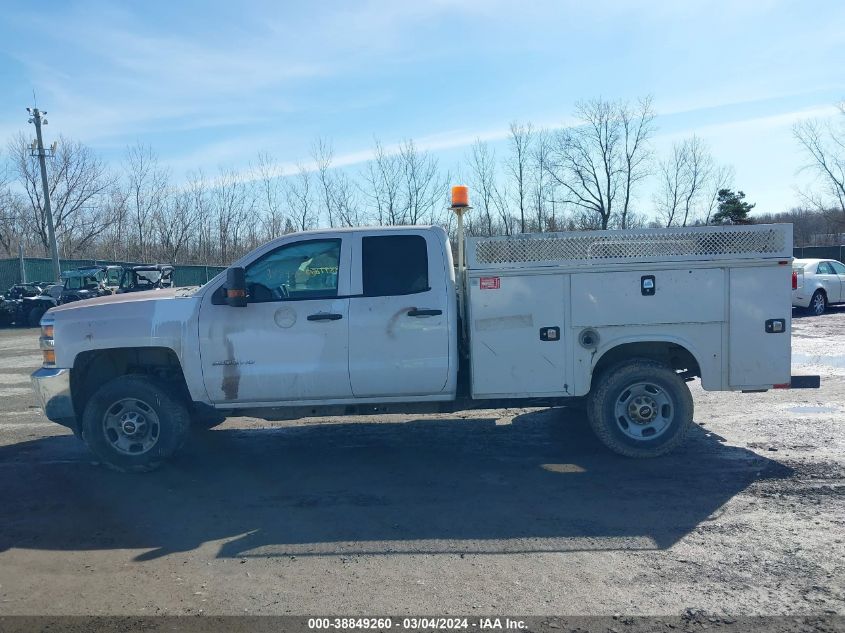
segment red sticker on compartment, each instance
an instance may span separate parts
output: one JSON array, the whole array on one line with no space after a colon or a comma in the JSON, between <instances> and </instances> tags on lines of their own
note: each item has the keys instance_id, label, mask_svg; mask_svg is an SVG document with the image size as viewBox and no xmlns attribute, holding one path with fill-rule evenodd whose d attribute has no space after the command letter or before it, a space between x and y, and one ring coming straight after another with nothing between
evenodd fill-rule
<instances>
[{"instance_id":1,"label":"red sticker on compartment","mask_svg":"<svg viewBox=\"0 0 845 633\"><path fill-rule=\"evenodd\" d=\"M500 277L480 277L480 289L500 289Z\"/></svg>"}]
</instances>

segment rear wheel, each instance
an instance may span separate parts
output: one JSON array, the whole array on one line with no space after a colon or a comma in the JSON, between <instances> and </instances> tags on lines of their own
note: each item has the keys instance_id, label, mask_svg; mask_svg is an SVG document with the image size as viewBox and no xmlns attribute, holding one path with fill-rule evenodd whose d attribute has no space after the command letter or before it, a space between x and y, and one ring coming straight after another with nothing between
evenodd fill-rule
<instances>
[{"instance_id":1,"label":"rear wheel","mask_svg":"<svg viewBox=\"0 0 845 633\"><path fill-rule=\"evenodd\" d=\"M827 305L827 301L825 293L818 289L812 296L808 310L813 316L820 316L825 312Z\"/></svg>"},{"instance_id":2,"label":"rear wheel","mask_svg":"<svg viewBox=\"0 0 845 633\"><path fill-rule=\"evenodd\" d=\"M161 384L144 376L128 375L115 378L96 391L86 404L82 419L83 437L93 452L108 466L124 472L139 472L151 470L159 466L161 462L175 453L183 444L189 430L189 415L185 405Z\"/></svg>"},{"instance_id":3,"label":"rear wheel","mask_svg":"<svg viewBox=\"0 0 845 633\"><path fill-rule=\"evenodd\" d=\"M638 458L653 457L668 453L680 444L692 423L693 415L693 400L686 383L673 369L659 362L643 359L634 359L612 367L599 377L590 395L587 412L591 426L596 435L608 448L621 455Z\"/></svg>"},{"instance_id":4,"label":"rear wheel","mask_svg":"<svg viewBox=\"0 0 845 633\"><path fill-rule=\"evenodd\" d=\"M46 312L46 308L39 306L35 306L29 311L28 318L28 325L31 327L38 327L42 318Z\"/></svg>"}]
</instances>

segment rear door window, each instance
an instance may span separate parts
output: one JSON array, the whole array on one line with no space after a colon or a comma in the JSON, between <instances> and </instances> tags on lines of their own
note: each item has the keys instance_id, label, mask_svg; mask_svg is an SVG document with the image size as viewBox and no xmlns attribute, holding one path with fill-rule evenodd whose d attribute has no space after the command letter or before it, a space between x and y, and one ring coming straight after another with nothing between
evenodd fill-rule
<instances>
[{"instance_id":1,"label":"rear door window","mask_svg":"<svg viewBox=\"0 0 845 633\"><path fill-rule=\"evenodd\" d=\"M406 295L422 292L429 290L427 249L425 237L417 235L398 235L394 236L362 237L362 270L363 294L368 297Z\"/></svg>"},{"instance_id":2,"label":"rear door window","mask_svg":"<svg viewBox=\"0 0 845 633\"><path fill-rule=\"evenodd\" d=\"M831 266L828 262L822 262L818 264L817 270L817 274L834 274L833 268Z\"/></svg>"},{"instance_id":3,"label":"rear door window","mask_svg":"<svg viewBox=\"0 0 845 633\"><path fill-rule=\"evenodd\" d=\"M830 266L832 267L834 272L839 275L845 275L845 265L839 262L829 262Z\"/></svg>"}]
</instances>

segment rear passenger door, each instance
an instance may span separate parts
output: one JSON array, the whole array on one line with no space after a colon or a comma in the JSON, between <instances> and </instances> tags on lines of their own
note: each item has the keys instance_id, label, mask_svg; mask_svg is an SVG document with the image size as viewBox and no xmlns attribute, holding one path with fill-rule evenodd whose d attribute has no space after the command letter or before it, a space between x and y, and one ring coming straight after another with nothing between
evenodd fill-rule
<instances>
[{"instance_id":1,"label":"rear passenger door","mask_svg":"<svg viewBox=\"0 0 845 633\"><path fill-rule=\"evenodd\" d=\"M818 264L816 276L823 286L827 295L828 303L837 303L841 301L841 282L833 267L831 262L824 261Z\"/></svg>"},{"instance_id":2,"label":"rear passenger door","mask_svg":"<svg viewBox=\"0 0 845 633\"><path fill-rule=\"evenodd\" d=\"M845 265L837 261L828 262L839 279L840 283L840 296L838 300L840 302L845 302Z\"/></svg>"},{"instance_id":3,"label":"rear passenger door","mask_svg":"<svg viewBox=\"0 0 845 633\"><path fill-rule=\"evenodd\" d=\"M356 232L354 237L352 295L350 299L349 344L349 375L354 396L363 398L430 395L439 394L445 389L449 373L449 333L447 276L440 244L430 232L409 230L400 232Z\"/></svg>"}]
</instances>

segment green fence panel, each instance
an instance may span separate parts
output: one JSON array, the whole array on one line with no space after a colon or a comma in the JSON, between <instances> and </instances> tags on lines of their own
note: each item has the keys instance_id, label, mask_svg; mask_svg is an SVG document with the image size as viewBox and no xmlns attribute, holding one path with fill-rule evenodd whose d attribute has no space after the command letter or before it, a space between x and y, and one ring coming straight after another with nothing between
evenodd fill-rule
<instances>
[{"instance_id":1,"label":"green fence panel","mask_svg":"<svg viewBox=\"0 0 845 633\"><path fill-rule=\"evenodd\" d=\"M843 261L843 255L845 255L845 246L807 246L794 250L801 251L793 256L805 259L833 259Z\"/></svg>"},{"instance_id":2,"label":"green fence panel","mask_svg":"<svg viewBox=\"0 0 845 633\"><path fill-rule=\"evenodd\" d=\"M175 267L174 274L174 285L179 286L194 286L204 284L226 268L225 267L213 266L180 265Z\"/></svg>"},{"instance_id":3,"label":"green fence panel","mask_svg":"<svg viewBox=\"0 0 845 633\"><path fill-rule=\"evenodd\" d=\"M174 286L189 286L202 285L226 268L218 266L184 265L175 265L174 270ZM52 281L53 273L52 260L44 258L25 258L24 262L27 282ZM13 285L22 282L20 260L17 258L0 259L0 293L4 292ZM60 261L61 271L93 266L112 265L136 265L135 263L106 260L74 259Z\"/></svg>"}]
</instances>

